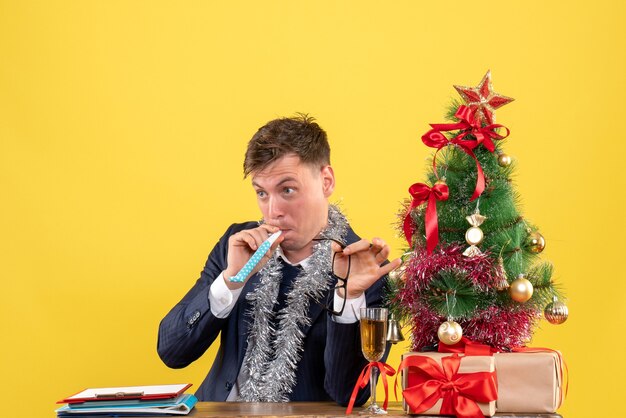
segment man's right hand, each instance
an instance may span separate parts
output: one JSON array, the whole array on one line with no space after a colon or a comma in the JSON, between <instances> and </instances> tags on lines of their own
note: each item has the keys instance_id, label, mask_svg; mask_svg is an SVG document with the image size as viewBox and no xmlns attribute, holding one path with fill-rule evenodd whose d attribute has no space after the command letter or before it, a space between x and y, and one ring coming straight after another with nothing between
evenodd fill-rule
<instances>
[{"instance_id":1,"label":"man's right hand","mask_svg":"<svg viewBox=\"0 0 626 418\"><path fill-rule=\"evenodd\" d=\"M261 244L272 234L278 231L278 227L263 224L256 228L243 230L230 236L228 242L227 268L223 271L223 278L228 288L232 290L241 288L249 278L261 269L265 265L284 238L281 236L275 241L269 250L249 275L243 283L233 283L229 279L237 274L249 260Z\"/></svg>"}]
</instances>

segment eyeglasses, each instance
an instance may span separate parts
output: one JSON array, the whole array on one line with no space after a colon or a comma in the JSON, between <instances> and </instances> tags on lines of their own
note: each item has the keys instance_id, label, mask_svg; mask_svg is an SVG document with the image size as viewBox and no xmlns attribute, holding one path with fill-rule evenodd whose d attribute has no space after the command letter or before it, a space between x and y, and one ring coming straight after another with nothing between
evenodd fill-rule
<instances>
[{"instance_id":1,"label":"eyeglasses","mask_svg":"<svg viewBox=\"0 0 626 418\"><path fill-rule=\"evenodd\" d=\"M336 285L329 291L326 299L326 303L322 305L324 309L334 315L338 316L342 315L346 305L347 293L347 286L351 265L351 255L348 255L347 267L338 268L335 261L338 252L333 253L331 272L331 276ZM343 289L343 294L341 307L337 312L334 308L334 295L339 289ZM330 241L334 242L340 246L342 251L347 245L333 238L314 238L313 241Z\"/></svg>"}]
</instances>

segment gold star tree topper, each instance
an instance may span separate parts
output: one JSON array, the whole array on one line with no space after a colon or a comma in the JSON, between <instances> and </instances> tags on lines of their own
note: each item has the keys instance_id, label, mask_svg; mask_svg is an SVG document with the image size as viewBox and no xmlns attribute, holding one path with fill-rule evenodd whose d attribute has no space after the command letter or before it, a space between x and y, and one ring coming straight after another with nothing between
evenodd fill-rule
<instances>
[{"instance_id":1,"label":"gold star tree topper","mask_svg":"<svg viewBox=\"0 0 626 418\"><path fill-rule=\"evenodd\" d=\"M462 97L469 108L475 111L475 117L482 123L491 124L495 122L495 110L513 101L515 99L494 92L491 81L491 73L489 69L477 87L469 87L454 85L454 87Z\"/></svg>"}]
</instances>

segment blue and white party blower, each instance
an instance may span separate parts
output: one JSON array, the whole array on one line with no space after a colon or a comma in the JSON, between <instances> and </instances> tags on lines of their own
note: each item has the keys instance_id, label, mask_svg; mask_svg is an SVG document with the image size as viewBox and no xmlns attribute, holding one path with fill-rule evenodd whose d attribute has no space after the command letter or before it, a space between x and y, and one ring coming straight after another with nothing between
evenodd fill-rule
<instances>
[{"instance_id":1,"label":"blue and white party blower","mask_svg":"<svg viewBox=\"0 0 626 418\"><path fill-rule=\"evenodd\" d=\"M263 257L269 250L272 245L282 233L282 231L278 231L272 235L261 244L249 260L237 274L229 279L232 282L240 283L244 281L260 261Z\"/></svg>"}]
</instances>

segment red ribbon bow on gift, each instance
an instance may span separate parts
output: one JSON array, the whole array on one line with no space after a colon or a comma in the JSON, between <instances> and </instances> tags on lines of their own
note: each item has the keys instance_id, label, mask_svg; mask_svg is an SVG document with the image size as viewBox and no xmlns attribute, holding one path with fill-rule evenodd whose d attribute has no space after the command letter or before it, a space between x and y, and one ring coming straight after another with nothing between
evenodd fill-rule
<instances>
[{"instance_id":1,"label":"red ribbon bow on gift","mask_svg":"<svg viewBox=\"0 0 626 418\"><path fill-rule=\"evenodd\" d=\"M370 370L373 366L378 368L384 385L385 397L383 409L387 411L388 401L388 389L387 376L393 376L397 372L391 366L383 362L370 362L362 371L352 392L349 404L346 411L346 415L350 415L354 406L359 389L365 388L370 380Z\"/></svg>"},{"instance_id":2,"label":"red ribbon bow on gift","mask_svg":"<svg viewBox=\"0 0 626 418\"><path fill-rule=\"evenodd\" d=\"M399 367L399 371L407 368L414 372L413 376L417 383L403 390L404 399L411 408L413 412L419 414L433 407L439 399L443 400L440 411L440 415L455 415L459 418L482 418L483 414L476 402L490 402L497 399L497 382L495 372L457 373L462 359L456 354L449 357L443 357L441 366L431 358L423 356L410 356L405 358Z\"/></svg>"},{"instance_id":3,"label":"red ribbon bow on gift","mask_svg":"<svg viewBox=\"0 0 626 418\"><path fill-rule=\"evenodd\" d=\"M427 201L425 220L425 225L427 241L427 250L430 255L438 242L438 223L436 205L436 200L444 201L448 199L449 193L448 186L444 183L435 183L432 188L425 184L421 183L415 183L409 188L409 192L413 198L410 207L405 217L403 227L406 239L411 246L412 242L413 229L411 223L411 213L414 208Z\"/></svg>"},{"instance_id":4,"label":"red ribbon bow on gift","mask_svg":"<svg viewBox=\"0 0 626 418\"><path fill-rule=\"evenodd\" d=\"M485 183L484 174L481 166L473 151L478 145L483 144L492 154L495 150L495 145L493 140L500 140L506 138L510 133L509 129L502 125L498 124L490 124L483 127L480 122L475 116L475 111L466 106L461 105L455 114L456 118L460 119L460 122L452 124L430 124L432 129L422 136L422 140L426 146L438 148L433 157L433 169L436 175L436 155L443 148L449 145L456 145L475 161L477 169L477 180L475 188L470 201L474 200L481 195L485 187ZM442 132L450 131L459 129L463 131L451 139L448 139ZM497 127L506 129L506 135L501 135L496 132ZM474 136L475 140L465 139L470 135Z\"/></svg>"}]
</instances>

